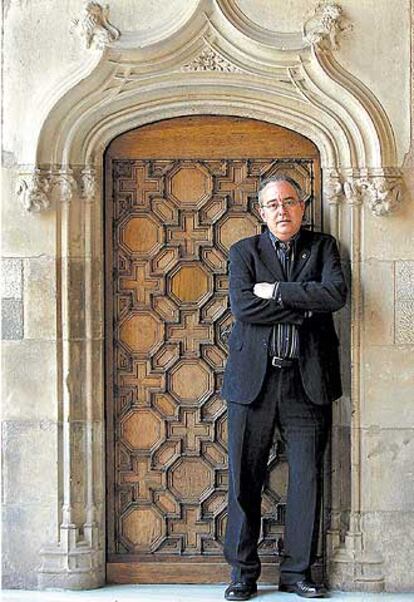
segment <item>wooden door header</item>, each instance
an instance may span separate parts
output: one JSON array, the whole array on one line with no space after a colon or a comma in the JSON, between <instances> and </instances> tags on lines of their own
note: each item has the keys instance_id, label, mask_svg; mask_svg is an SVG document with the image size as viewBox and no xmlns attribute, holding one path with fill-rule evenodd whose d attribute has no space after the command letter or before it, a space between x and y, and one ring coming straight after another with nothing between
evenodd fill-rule
<instances>
[{"instance_id":1,"label":"wooden door header","mask_svg":"<svg viewBox=\"0 0 414 602\"><path fill-rule=\"evenodd\" d=\"M290 158L299 157L312 159L320 156L317 147L305 137L289 129L262 121L237 117L217 116L199 116L183 117L160 121L125 133L114 139L106 151L110 157L116 157L139 159L143 158L147 159L160 157L173 158L179 156L183 158L248 158L253 156L265 158Z\"/></svg>"}]
</instances>

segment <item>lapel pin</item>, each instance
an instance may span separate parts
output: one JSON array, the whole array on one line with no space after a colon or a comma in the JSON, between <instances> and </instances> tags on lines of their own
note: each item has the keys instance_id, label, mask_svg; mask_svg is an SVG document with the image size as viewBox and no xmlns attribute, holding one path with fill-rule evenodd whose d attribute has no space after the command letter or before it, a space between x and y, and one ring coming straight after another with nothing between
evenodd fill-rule
<instances>
[{"instance_id":1,"label":"lapel pin","mask_svg":"<svg viewBox=\"0 0 414 602\"><path fill-rule=\"evenodd\" d=\"M303 260L304 259L307 257L307 253L303 253L302 256Z\"/></svg>"}]
</instances>

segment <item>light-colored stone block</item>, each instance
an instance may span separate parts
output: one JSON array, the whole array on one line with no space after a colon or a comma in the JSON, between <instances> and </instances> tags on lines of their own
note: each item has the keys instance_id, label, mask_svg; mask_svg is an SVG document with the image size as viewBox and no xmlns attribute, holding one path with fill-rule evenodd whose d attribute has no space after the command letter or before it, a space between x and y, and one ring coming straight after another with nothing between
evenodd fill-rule
<instances>
[{"instance_id":1,"label":"light-colored stone block","mask_svg":"<svg viewBox=\"0 0 414 602\"><path fill-rule=\"evenodd\" d=\"M56 343L47 341L31 341L23 340L17 341L3 342L2 351L2 414L4 420L53 420L57 420L56 359Z\"/></svg>"},{"instance_id":2,"label":"light-colored stone block","mask_svg":"<svg viewBox=\"0 0 414 602\"><path fill-rule=\"evenodd\" d=\"M238 0L237 4L246 16L261 27L272 30L290 32L294 30L300 30L304 20L309 12L309 5L307 0L287 0L283 6L279 5L275 2L271 2L252 0Z\"/></svg>"},{"instance_id":3,"label":"light-colored stone block","mask_svg":"<svg viewBox=\"0 0 414 602\"><path fill-rule=\"evenodd\" d=\"M41 559L39 552L43 546L54 540L57 532L57 503L40 503L38 504L8 504L3 507L2 519L2 580L4 588L12 588L37 589L37 571L40 567Z\"/></svg>"},{"instance_id":4,"label":"light-colored stone block","mask_svg":"<svg viewBox=\"0 0 414 602\"><path fill-rule=\"evenodd\" d=\"M10 298L2 299L1 315L2 314L1 324L2 340L18 340L22 339L24 335L23 314L23 306L22 299Z\"/></svg>"},{"instance_id":5,"label":"light-colored stone block","mask_svg":"<svg viewBox=\"0 0 414 602\"><path fill-rule=\"evenodd\" d=\"M29 215L23 208L15 192L16 177L13 170L2 168L2 253L4 257L23 257L41 255L53 256L56 248L56 222L54 210L39 214Z\"/></svg>"},{"instance_id":6,"label":"light-colored stone block","mask_svg":"<svg viewBox=\"0 0 414 602\"><path fill-rule=\"evenodd\" d=\"M362 496L362 507L364 511L381 511L408 512L412 511L414 496L414 428L396 429L381 429L373 427L361 430L361 474Z\"/></svg>"},{"instance_id":7,"label":"light-colored stone block","mask_svg":"<svg viewBox=\"0 0 414 602\"><path fill-rule=\"evenodd\" d=\"M401 261L396 263L396 287L395 304L396 340L397 344L414 344L414 261Z\"/></svg>"},{"instance_id":8,"label":"light-colored stone block","mask_svg":"<svg viewBox=\"0 0 414 602\"><path fill-rule=\"evenodd\" d=\"M56 338L56 262L54 258L46 257L40 257L38 258L27 258L24 262L24 308L25 338L32 339L51 339Z\"/></svg>"},{"instance_id":9,"label":"light-colored stone block","mask_svg":"<svg viewBox=\"0 0 414 602\"><path fill-rule=\"evenodd\" d=\"M412 191L407 193L406 202L402 204L396 214L385 219L374 216L367 205L364 208L363 255L365 259L372 259L380 261L401 260L411 260L414 256L414 233L412 211L412 206L409 201Z\"/></svg>"},{"instance_id":10,"label":"light-colored stone block","mask_svg":"<svg viewBox=\"0 0 414 602\"><path fill-rule=\"evenodd\" d=\"M362 267L364 310L363 314L364 336L364 343L367 345L392 345L394 342L394 262L377 261L372 259L365 262Z\"/></svg>"},{"instance_id":11,"label":"light-colored stone block","mask_svg":"<svg viewBox=\"0 0 414 602\"><path fill-rule=\"evenodd\" d=\"M18 258L4 258L1 262L1 296L4 298L12 298L21 299L22 295L22 260Z\"/></svg>"},{"instance_id":12,"label":"light-colored stone block","mask_svg":"<svg viewBox=\"0 0 414 602\"><path fill-rule=\"evenodd\" d=\"M3 478L3 499L6 504L41 504L55 500L56 493L58 457L57 442L57 425L53 422L45 420L41 422L29 421L3 421L2 426L3 456L4 461Z\"/></svg>"},{"instance_id":13,"label":"light-colored stone block","mask_svg":"<svg viewBox=\"0 0 414 602\"><path fill-rule=\"evenodd\" d=\"M397 346L368 347L365 351L365 359L363 368L364 394L362 405L361 424L366 427L375 426L389 428L404 428L414 425L414 346L401 347Z\"/></svg>"},{"instance_id":14,"label":"light-colored stone block","mask_svg":"<svg viewBox=\"0 0 414 602\"><path fill-rule=\"evenodd\" d=\"M402 512L372 512L364 513L362 520L362 527L364 534L364 544L380 553L384 558L385 590L391 592L414 592L414 572L412 566L412 554L406 552L414 549L414 511Z\"/></svg>"}]
</instances>

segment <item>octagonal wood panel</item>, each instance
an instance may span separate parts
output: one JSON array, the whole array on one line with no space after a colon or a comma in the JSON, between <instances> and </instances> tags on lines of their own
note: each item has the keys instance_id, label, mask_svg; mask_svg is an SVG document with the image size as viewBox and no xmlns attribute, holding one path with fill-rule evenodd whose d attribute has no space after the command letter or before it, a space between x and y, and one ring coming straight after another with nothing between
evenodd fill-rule
<instances>
[{"instance_id":1,"label":"octagonal wood panel","mask_svg":"<svg viewBox=\"0 0 414 602\"><path fill-rule=\"evenodd\" d=\"M259 178L282 171L296 177L313 199L307 216L311 225L319 225L319 159L315 147L301 136L270 124L235 118L213 117L178 118L141 128L117 138L108 149L106 164L107 343L108 579L119 582L214 582L227 580L228 570L222 555L226 518L227 474L227 428L225 404L219 395L232 320L228 304L227 261L229 246L241 238L262 232L262 227L255 201ZM287 473L283 448L275 441L263 498L263 516L260 546L265 576L269 566L274 567L282 541Z\"/></svg>"}]
</instances>

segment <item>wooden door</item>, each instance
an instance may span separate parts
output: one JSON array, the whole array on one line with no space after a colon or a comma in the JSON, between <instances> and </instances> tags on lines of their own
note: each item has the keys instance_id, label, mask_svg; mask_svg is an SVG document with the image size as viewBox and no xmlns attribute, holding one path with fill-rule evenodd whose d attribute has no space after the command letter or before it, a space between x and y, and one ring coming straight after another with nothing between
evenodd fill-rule
<instances>
[{"instance_id":1,"label":"wooden door","mask_svg":"<svg viewBox=\"0 0 414 602\"><path fill-rule=\"evenodd\" d=\"M255 120L213 116L198 116L168 120L133 130L113 140L106 154L107 426L107 573L109 582L165 582L210 583L227 581L229 571L222 554L226 520L227 472L226 437L226 405L219 395L226 358L226 341L233 321L228 306L227 256L230 245L241 238L259 233L262 228L255 199L259 177L283 172L294 176L312 197L307 221L320 228L320 167L317 149L310 141L289 130ZM281 443L274 441L263 498L263 517L260 544L264 579L274 581L283 531L287 468Z\"/></svg>"}]
</instances>

